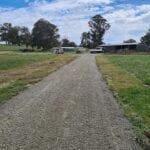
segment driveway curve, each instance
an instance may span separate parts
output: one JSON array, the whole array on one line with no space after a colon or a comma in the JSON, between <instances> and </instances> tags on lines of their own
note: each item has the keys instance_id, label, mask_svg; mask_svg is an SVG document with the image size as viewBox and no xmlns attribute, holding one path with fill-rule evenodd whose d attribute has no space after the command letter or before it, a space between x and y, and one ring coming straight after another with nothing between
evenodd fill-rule
<instances>
[{"instance_id":1,"label":"driveway curve","mask_svg":"<svg viewBox=\"0 0 150 150\"><path fill-rule=\"evenodd\" d=\"M76 60L54 72L47 77L43 81L31 86L27 89L19 94L18 96L14 97L6 103L0 106L0 150L141 150L140 146L135 141L135 136L131 128L131 126L124 116L111 92L109 91L107 86L97 68L95 61L95 55L85 54Z\"/></svg>"}]
</instances>

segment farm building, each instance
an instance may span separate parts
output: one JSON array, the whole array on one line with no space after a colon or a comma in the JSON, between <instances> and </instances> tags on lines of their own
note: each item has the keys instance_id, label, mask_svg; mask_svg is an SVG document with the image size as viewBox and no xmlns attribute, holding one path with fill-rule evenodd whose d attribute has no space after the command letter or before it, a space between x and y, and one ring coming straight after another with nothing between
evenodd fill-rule
<instances>
[{"instance_id":1,"label":"farm building","mask_svg":"<svg viewBox=\"0 0 150 150\"><path fill-rule=\"evenodd\" d=\"M140 52L147 52L149 51L150 53L149 47L145 45L136 43L124 43L120 44L101 45L102 49L103 48L104 53L125 53Z\"/></svg>"}]
</instances>

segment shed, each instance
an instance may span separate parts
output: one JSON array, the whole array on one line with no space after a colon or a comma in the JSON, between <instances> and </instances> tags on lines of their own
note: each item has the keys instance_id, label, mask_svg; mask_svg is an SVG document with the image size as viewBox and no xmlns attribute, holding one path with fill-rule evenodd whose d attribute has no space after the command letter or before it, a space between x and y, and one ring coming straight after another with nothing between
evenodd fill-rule
<instances>
[{"instance_id":1,"label":"shed","mask_svg":"<svg viewBox=\"0 0 150 150\"><path fill-rule=\"evenodd\" d=\"M119 44L112 44L102 45L100 46L104 48L103 49L104 53L122 53L127 54L125 53L140 52L148 52L149 50L148 46L142 44L136 43L123 43Z\"/></svg>"}]
</instances>

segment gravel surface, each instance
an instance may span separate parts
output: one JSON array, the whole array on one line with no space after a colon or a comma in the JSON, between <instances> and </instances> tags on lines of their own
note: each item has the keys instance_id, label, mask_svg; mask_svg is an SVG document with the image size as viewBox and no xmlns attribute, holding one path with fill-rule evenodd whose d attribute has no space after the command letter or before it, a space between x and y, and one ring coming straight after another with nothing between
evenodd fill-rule
<instances>
[{"instance_id":1,"label":"gravel surface","mask_svg":"<svg viewBox=\"0 0 150 150\"><path fill-rule=\"evenodd\" d=\"M116 101L112 94L103 80L96 66L95 59L95 55L85 54L76 60L51 74L42 81L36 84L31 86L17 96L13 98L6 103L0 105L0 150L141 150L140 146L134 141L135 137L129 123L125 118Z\"/></svg>"}]
</instances>

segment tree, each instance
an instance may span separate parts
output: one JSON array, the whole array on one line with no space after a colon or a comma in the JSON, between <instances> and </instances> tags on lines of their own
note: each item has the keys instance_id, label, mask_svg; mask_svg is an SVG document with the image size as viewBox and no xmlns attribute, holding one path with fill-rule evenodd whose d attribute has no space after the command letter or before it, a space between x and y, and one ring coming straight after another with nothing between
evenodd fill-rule
<instances>
[{"instance_id":1,"label":"tree","mask_svg":"<svg viewBox=\"0 0 150 150\"><path fill-rule=\"evenodd\" d=\"M81 44L80 45L86 48L91 48L92 45L91 36L90 32L83 32L81 38Z\"/></svg>"},{"instance_id":2,"label":"tree","mask_svg":"<svg viewBox=\"0 0 150 150\"><path fill-rule=\"evenodd\" d=\"M42 19L38 20L34 25L34 27L32 31L32 46L36 46L38 48L48 49L58 45L59 43L58 39L59 39L58 29L56 25L52 24L49 21Z\"/></svg>"},{"instance_id":3,"label":"tree","mask_svg":"<svg viewBox=\"0 0 150 150\"><path fill-rule=\"evenodd\" d=\"M20 40L21 44L27 45L25 46L28 47L30 45L31 41L31 34L28 28L24 26L20 28Z\"/></svg>"},{"instance_id":4,"label":"tree","mask_svg":"<svg viewBox=\"0 0 150 150\"><path fill-rule=\"evenodd\" d=\"M136 40L132 39L130 39L126 41L123 42L126 43L136 43Z\"/></svg>"},{"instance_id":5,"label":"tree","mask_svg":"<svg viewBox=\"0 0 150 150\"><path fill-rule=\"evenodd\" d=\"M77 46L75 42L71 41L70 43L70 47L76 47Z\"/></svg>"},{"instance_id":6,"label":"tree","mask_svg":"<svg viewBox=\"0 0 150 150\"><path fill-rule=\"evenodd\" d=\"M1 42L2 41L6 41L6 44L9 44L8 34L12 26L11 23L4 23L4 24L0 26Z\"/></svg>"},{"instance_id":7,"label":"tree","mask_svg":"<svg viewBox=\"0 0 150 150\"><path fill-rule=\"evenodd\" d=\"M19 35L20 27L18 26L14 26L16 27L11 27L8 33L8 42L14 45L17 45L15 44L20 45L20 40Z\"/></svg>"},{"instance_id":8,"label":"tree","mask_svg":"<svg viewBox=\"0 0 150 150\"><path fill-rule=\"evenodd\" d=\"M31 37L30 34L29 29L26 27L15 26L13 27L11 23L4 23L4 24L0 26L1 39L2 41L6 41L6 44L12 44L17 45L15 44L19 45L21 44L30 45L28 44L29 42L29 37Z\"/></svg>"},{"instance_id":9,"label":"tree","mask_svg":"<svg viewBox=\"0 0 150 150\"><path fill-rule=\"evenodd\" d=\"M150 46L150 28L147 33L142 37L141 38L141 43L146 45Z\"/></svg>"},{"instance_id":10,"label":"tree","mask_svg":"<svg viewBox=\"0 0 150 150\"><path fill-rule=\"evenodd\" d=\"M95 15L94 18L93 16L89 22L89 27L91 28L90 31L92 39L92 43L94 48L102 44L103 44L103 37L105 33L110 27L110 25L105 18L104 18L100 15Z\"/></svg>"},{"instance_id":11,"label":"tree","mask_svg":"<svg viewBox=\"0 0 150 150\"><path fill-rule=\"evenodd\" d=\"M63 38L65 39L62 39L62 45L61 43L62 47L76 47L76 46L75 42L71 41L70 42L67 38Z\"/></svg>"}]
</instances>

